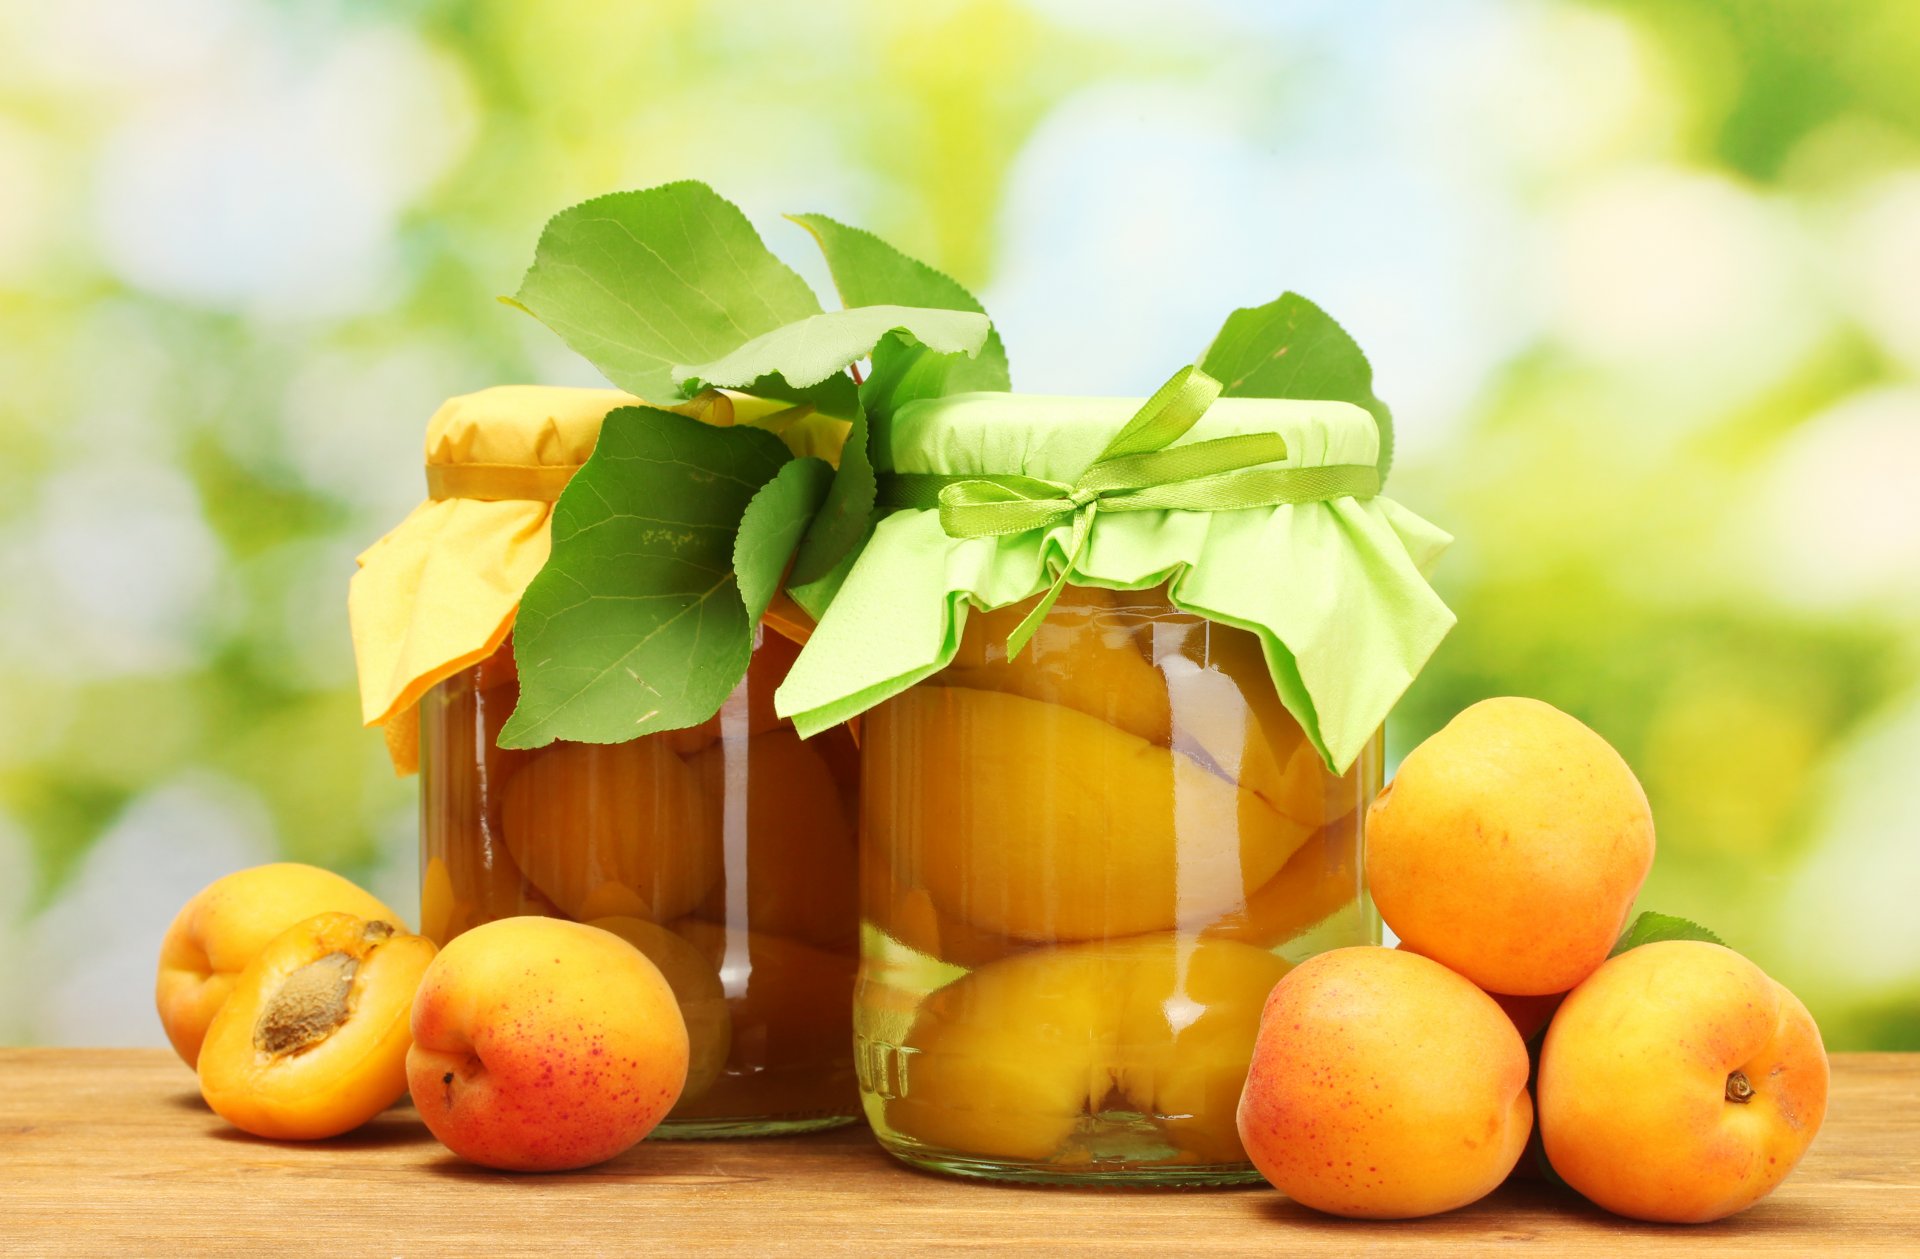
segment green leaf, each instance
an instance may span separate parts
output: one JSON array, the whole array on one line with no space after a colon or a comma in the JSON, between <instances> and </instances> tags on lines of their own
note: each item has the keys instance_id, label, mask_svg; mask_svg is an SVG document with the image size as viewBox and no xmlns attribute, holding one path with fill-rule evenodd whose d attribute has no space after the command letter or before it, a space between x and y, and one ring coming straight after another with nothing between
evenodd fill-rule
<instances>
[{"instance_id":1,"label":"green leaf","mask_svg":"<svg viewBox=\"0 0 1920 1259\"><path fill-rule=\"evenodd\" d=\"M1710 930L1684 918L1648 911L1640 914L1621 936L1609 956L1616 956L1645 944L1674 940L1692 940L1724 945L1724 941Z\"/></svg>"},{"instance_id":2,"label":"green leaf","mask_svg":"<svg viewBox=\"0 0 1920 1259\"><path fill-rule=\"evenodd\" d=\"M980 303L962 286L942 272L906 255L869 232L840 223L822 214L788 216L814 236L824 255L843 304L850 307L890 304L986 313ZM862 399L876 419L886 420L898 406L914 399L975 390L1004 391L1011 388L1006 353L997 331L991 331L976 357L936 353L923 346L890 339L875 347L872 372L862 389Z\"/></svg>"},{"instance_id":3,"label":"green leaf","mask_svg":"<svg viewBox=\"0 0 1920 1259\"><path fill-rule=\"evenodd\" d=\"M689 181L603 196L561 212L546 225L532 265L513 301L546 324L618 386L653 402L675 397L674 364L709 362L765 333L821 312L818 299L799 276L769 252L742 212L703 184Z\"/></svg>"},{"instance_id":4,"label":"green leaf","mask_svg":"<svg viewBox=\"0 0 1920 1259\"><path fill-rule=\"evenodd\" d=\"M985 313L982 305L962 286L941 272L901 252L871 233L816 214L789 216L812 235L821 248L844 306L894 305ZM875 484L868 425L858 420L841 454L839 470L820 516L809 531L794 562L788 589L803 606L818 614L845 576L874 523ZM872 370L860 389L860 400L873 422L884 425L898 407L912 400L972 390L1006 391L1010 386L1006 354L998 332L990 329L976 356L938 352L890 334L873 346Z\"/></svg>"},{"instance_id":5,"label":"green leaf","mask_svg":"<svg viewBox=\"0 0 1920 1259\"><path fill-rule=\"evenodd\" d=\"M820 313L767 332L711 362L674 367L674 382L684 390L704 387L741 388L768 376L779 376L792 387L805 388L819 383L872 353L877 343L890 333L905 332L912 340L937 353L978 355L991 330L989 319L980 313L882 304Z\"/></svg>"},{"instance_id":6,"label":"green leaf","mask_svg":"<svg viewBox=\"0 0 1920 1259\"><path fill-rule=\"evenodd\" d=\"M757 624L777 592L796 548L825 498L834 474L831 465L816 457L790 460L754 495L741 520L733 551L733 564L750 627Z\"/></svg>"},{"instance_id":7,"label":"green leaf","mask_svg":"<svg viewBox=\"0 0 1920 1259\"><path fill-rule=\"evenodd\" d=\"M850 566L845 562L862 546L874 522L878 483L871 463L869 425L863 413L855 417L840 454L839 466L821 509L801 542L789 580L790 590L816 618L839 586L838 580L803 597L795 587L811 587L836 573L842 580Z\"/></svg>"},{"instance_id":8,"label":"green leaf","mask_svg":"<svg viewBox=\"0 0 1920 1259\"><path fill-rule=\"evenodd\" d=\"M1198 365L1223 383L1225 396L1339 400L1355 404L1372 413L1379 431L1379 472L1384 482L1392 463L1394 440L1391 410L1372 393L1372 370L1362 350L1338 323L1308 299L1289 291L1268 305L1236 310L1229 316Z\"/></svg>"},{"instance_id":9,"label":"green leaf","mask_svg":"<svg viewBox=\"0 0 1920 1259\"><path fill-rule=\"evenodd\" d=\"M551 557L526 591L515 625L515 654L521 681L521 700L499 737L502 748L539 747L558 739L604 744L696 724L711 716L744 674L750 650L751 627L734 568L736 536L755 494L792 458L777 436L749 427L715 427L656 408L628 407L608 414L593 453L553 508Z\"/></svg>"}]
</instances>

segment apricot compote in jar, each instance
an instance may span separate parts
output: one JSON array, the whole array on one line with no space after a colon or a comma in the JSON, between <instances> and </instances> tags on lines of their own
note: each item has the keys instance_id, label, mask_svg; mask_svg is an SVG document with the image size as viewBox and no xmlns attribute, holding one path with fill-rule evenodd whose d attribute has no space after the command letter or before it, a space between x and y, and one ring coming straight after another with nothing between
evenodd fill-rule
<instances>
[{"instance_id":1,"label":"apricot compote in jar","mask_svg":"<svg viewBox=\"0 0 1920 1259\"><path fill-rule=\"evenodd\" d=\"M1293 965L1322 950L1380 940L1362 879L1362 819L1381 780L1381 723L1452 620L1420 574L1446 536L1379 495L1378 434L1368 413L1349 403L1218 398L1219 384L1188 368L1147 402L980 393L905 404L875 436L881 518L780 690L779 705L804 733L860 716L862 962L854 996L857 1061L866 1116L886 1150L914 1165L979 1178L1087 1184L1230 1184L1258 1179L1237 1136L1235 1114L1266 995Z\"/></svg>"},{"instance_id":2,"label":"apricot compote in jar","mask_svg":"<svg viewBox=\"0 0 1920 1259\"><path fill-rule=\"evenodd\" d=\"M888 1149L909 1161L961 1173L1048 1180L1097 1172L1109 1180L1224 1182L1249 1178L1233 1119L1265 995L1292 964L1324 949L1379 941L1361 881L1361 818L1381 779L1378 738L1345 775L1333 776L1278 699L1253 635L1172 608L1161 593L1069 588L1017 659L1008 660L1004 639L1031 603L971 617L952 665L868 715L865 742L863 915L871 941L856 997L856 1033L869 1119Z\"/></svg>"},{"instance_id":3,"label":"apricot compote in jar","mask_svg":"<svg viewBox=\"0 0 1920 1259\"><path fill-rule=\"evenodd\" d=\"M803 741L772 712L771 696L799 648L763 626L744 680L715 717L704 725L604 746L561 742L533 751L500 749L495 739L518 699L510 643L489 660L435 686L421 704L422 931L440 944L485 921L520 914L554 915L590 923L625 937L660 967L678 997L691 1040L689 1076L681 1099L655 1135L687 1137L789 1133L850 1122L857 1114L849 1002L857 959L855 828L859 756L844 728Z\"/></svg>"},{"instance_id":4,"label":"apricot compote in jar","mask_svg":"<svg viewBox=\"0 0 1920 1259\"><path fill-rule=\"evenodd\" d=\"M742 679L706 722L612 744L558 741L533 749L501 749L498 738L521 696L511 634L525 590L548 558L552 505L595 448L605 416L638 400L614 390L506 386L451 399L430 422L427 441L428 500L362 557L350 598L365 716L383 728L397 770L421 772L422 932L442 945L470 927L505 916L537 913L588 922L624 937L661 968L680 1003L690 1038L690 1073L680 1100L656 1135L687 1137L799 1132L856 1121L859 1113L851 1043L851 995L858 953L856 833L858 752L844 727L804 740L773 711L772 696L796 657L807 626L796 608L755 628ZM688 420L713 410L708 400L687 404Z\"/></svg>"}]
</instances>

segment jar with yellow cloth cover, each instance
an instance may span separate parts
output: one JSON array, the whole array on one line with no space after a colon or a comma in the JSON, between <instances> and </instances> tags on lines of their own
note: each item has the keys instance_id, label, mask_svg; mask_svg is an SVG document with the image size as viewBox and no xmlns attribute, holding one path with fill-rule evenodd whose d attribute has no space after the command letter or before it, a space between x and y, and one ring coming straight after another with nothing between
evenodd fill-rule
<instances>
[{"instance_id":1,"label":"jar with yellow cloth cover","mask_svg":"<svg viewBox=\"0 0 1920 1259\"><path fill-rule=\"evenodd\" d=\"M515 661L515 621L555 615L539 591L552 551L565 551L568 531L594 527L558 499L577 475L593 479L595 457L636 456L650 443L714 444L776 417L787 405L712 391L662 411L615 390L502 387L450 400L430 422L427 445L428 500L363 556L349 595L367 720L384 728L397 769L421 772L422 932L442 944L479 923L520 914L556 915L594 924L626 938L659 966L677 996L690 1036L689 1080L660 1135L691 1136L801 1131L850 1121L856 1113L849 1012L857 942L855 830L858 755L844 727L802 742L771 701L812 622L779 593L751 626L741 610L731 659L680 662L681 671L706 669L711 699L681 709L703 720L618 741L571 740L547 707L532 738L503 738L522 703L522 674ZM771 474L795 463L793 448L830 451L848 424L804 424L732 437ZM745 479L718 492L686 485L677 497L684 528L731 535L751 493ZM644 496L645 485L595 492ZM634 685L665 690L682 678Z\"/></svg>"},{"instance_id":2,"label":"jar with yellow cloth cover","mask_svg":"<svg viewBox=\"0 0 1920 1259\"><path fill-rule=\"evenodd\" d=\"M1381 780L1381 722L1453 620L1421 575L1448 538L1380 493L1383 435L1373 416L1351 402L1220 396L1220 381L1187 367L1147 402L974 393L902 406L875 441L882 517L781 688L777 705L806 734L862 714L863 957L854 1004L865 1113L884 1146L908 1163L981 1178L1080 1183L1211 1184L1257 1180L1236 1135L1235 1112L1266 995L1294 963L1328 948L1380 940L1361 876L1362 817Z\"/></svg>"}]
</instances>

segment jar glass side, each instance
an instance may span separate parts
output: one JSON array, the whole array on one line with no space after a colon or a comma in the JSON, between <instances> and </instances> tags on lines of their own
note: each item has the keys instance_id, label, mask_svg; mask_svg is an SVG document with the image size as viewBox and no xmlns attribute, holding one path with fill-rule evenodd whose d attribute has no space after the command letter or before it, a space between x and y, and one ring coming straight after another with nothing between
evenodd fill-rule
<instances>
[{"instance_id":1,"label":"jar glass side","mask_svg":"<svg viewBox=\"0 0 1920 1259\"><path fill-rule=\"evenodd\" d=\"M1018 659L1007 659L1005 637L1032 604L972 616L951 667L868 714L863 735L862 964L855 1000L856 1043L866 1115L885 1147L911 1164L995 1179L1119 1183L1232 1183L1258 1179L1239 1143L1233 1116L1266 993L1292 965L1324 949L1380 940L1361 877L1361 822L1381 775L1379 738L1345 776L1330 775L1276 695L1255 636L1171 608L1162 591L1125 593L1069 588Z\"/></svg>"},{"instance_id":2,"label":"jar glass side","mask_svg":"<svg viewBox=\"0 0 1920 1259\"><path fill-rule=\"evenodd\" d=\"M850 1122L858 1115L851 1047L850 1004L858 941L855 835L858 753L845 729L804 741L773 713L772 696L799 649L780 635L761 631L744 680L712 720L698 727L607 745L556 743L538 750L501 750L496 737L519 696L510 648L435 687L421 702L422 932L442 943L483 922L517 914L546 914L591 923L624 936L659 966L674 990L688 1025L691 1052L687 1088L656 1136L730 1136L802 1131Z\"/></svg>"}]
</instances>

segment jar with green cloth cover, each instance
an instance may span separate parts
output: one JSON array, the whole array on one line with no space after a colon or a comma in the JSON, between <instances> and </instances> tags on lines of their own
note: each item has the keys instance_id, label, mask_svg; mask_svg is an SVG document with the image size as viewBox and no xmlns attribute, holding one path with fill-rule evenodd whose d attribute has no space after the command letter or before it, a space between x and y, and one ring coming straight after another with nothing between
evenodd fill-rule
<instances>
[{"instance_id":1,"label":"jar with green cloth cover","mask_svg":"<svg viewBox=\"0 0 1920 1259\"><path fill-rule=\"evenodd\" d=\"M1351 401L1223 396L1220 380L1188 366L1146 401L967 392L905 403L873 431L878 519L775 698L803 736L861 717L862 962L855 994L856 1061L868 1120L891 1153L919 1166L986 1178L1084 1183L1207 1184L1257 1180L1236 1135L1234 1114L1266 993L1291 966L1323 949L1379 941L1360 863L1364 807L1381 785L1381 723L1453 622L1423 576L1449 537L1381 493L1381 427Z\"/></svg>"}]
</instances>

